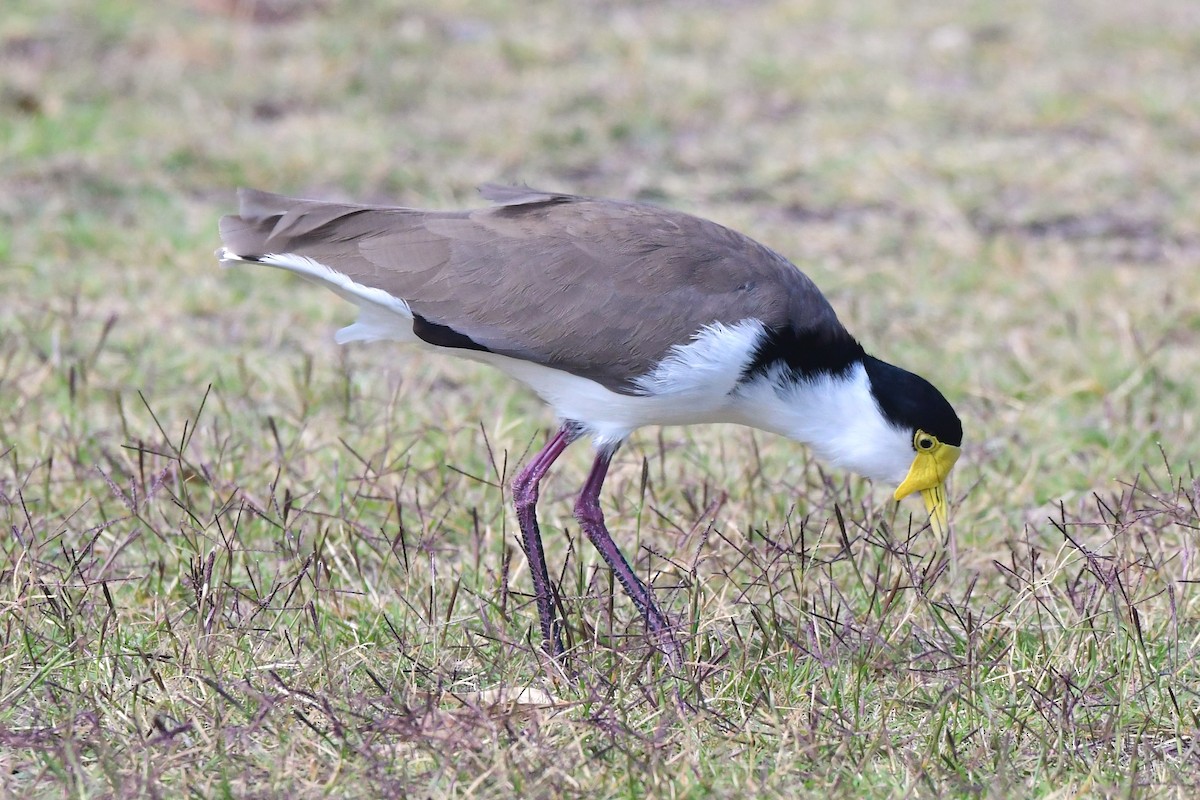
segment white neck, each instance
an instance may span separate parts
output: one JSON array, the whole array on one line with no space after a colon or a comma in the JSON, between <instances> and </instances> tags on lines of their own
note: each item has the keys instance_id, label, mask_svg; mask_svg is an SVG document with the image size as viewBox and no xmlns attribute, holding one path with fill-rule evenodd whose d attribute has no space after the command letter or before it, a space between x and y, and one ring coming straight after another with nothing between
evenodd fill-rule
<instances>
[{"instance_id":1,"label":"white neck","mask_svg":"<svg viewBox=\"0 0 1200 800\"><path fill-rule=\"evenodd\" d=\"M869 379L862 363L854 363L848 372L834 376L824 374L799 380L790 379L782 365L743 385L738 391L738 410L743 424L784 435L810 445L819 456L835 465L876 480L899 484L907 473L911 459L911 433L887 421L872 394Z\"/></svg>"}]
</instances>

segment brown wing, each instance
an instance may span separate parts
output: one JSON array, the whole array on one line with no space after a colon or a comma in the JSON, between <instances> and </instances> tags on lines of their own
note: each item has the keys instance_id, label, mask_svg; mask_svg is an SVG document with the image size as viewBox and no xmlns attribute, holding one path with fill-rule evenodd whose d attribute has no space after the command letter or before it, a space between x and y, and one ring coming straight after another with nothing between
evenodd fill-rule
<instances>
[{"instance_id":1,"label":"brown wing","mask_svg":"<svg viewBox=\"0 0 1200 800\"><path fill-rule=\"evenodd\" d=\"M426 321L449 328L490 351L518 357L593 379L616 391L631 392L634 378L649 372L674 345L687 343L703 326L758 318L769 328L791 328L800 331L842 328L833 310L811 280L781 256L741 234L700 218L651 206L489 185L481 193L500 205L472 211L440 212L307 201L243 189L240 215L222 218L221 233L227 248L241 256L290 253L310 257L358 282L401 298Z\"/></svg>"}]
</instances>

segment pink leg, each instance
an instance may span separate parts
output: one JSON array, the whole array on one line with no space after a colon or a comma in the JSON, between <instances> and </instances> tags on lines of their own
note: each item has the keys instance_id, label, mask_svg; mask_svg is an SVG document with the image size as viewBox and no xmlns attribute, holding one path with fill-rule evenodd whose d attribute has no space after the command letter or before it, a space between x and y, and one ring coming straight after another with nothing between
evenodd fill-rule
<instances>
[{"instance_id":1,"label":"pink leg","mask_svg":"<svg viewBox=\"0 0 1200 800\"><path fill-rule=\"evenodd\" d=\"M551 438L543 448L518 474L512 484L513 496L524 547L531 569L544 649L556 658L564 652L559 623L556 617L551 584L536 516L536 505L539 493L539 483L555 460L580 434L576 427L567 423Z\"/></svg>"},{"instance_id":2,"label":"pink leg","mask_svg":"<svg viewBox=\"0 0 1200 800\"><path fill-rule=\"evenodd\" d=\"M599 496L615 448L600 450L596 456L592 470L575 504L575 515L588 538L601 554L641 613L650 632L673 666L682 666L682 649L668 619L657 607L651 588L638 578L607 530L599 501Z\"/></svg>"}]
</instances>

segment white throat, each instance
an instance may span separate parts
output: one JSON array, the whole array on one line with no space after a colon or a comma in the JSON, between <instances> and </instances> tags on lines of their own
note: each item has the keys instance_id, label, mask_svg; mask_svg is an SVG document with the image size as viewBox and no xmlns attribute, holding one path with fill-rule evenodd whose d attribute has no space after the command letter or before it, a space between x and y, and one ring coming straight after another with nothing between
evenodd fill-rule
<instances>
[{"instance_id":1,"label":"white throat","mask_svg":"<svg viewBox=\"0 0 1200 800\"><path fill-rule=\"evenodd\" d=\"M905 478L911 463L912 453L911 432L893 424L886 419L872 393L868 376L862 362L857 362L845 373L834 375L823 374L797 381L788 375L782 365L745 384L738 390L740 421L744 424L777 433L808 444L819 456L833 464L873 479L898 484Z\"/></svg>"}]
</instances>

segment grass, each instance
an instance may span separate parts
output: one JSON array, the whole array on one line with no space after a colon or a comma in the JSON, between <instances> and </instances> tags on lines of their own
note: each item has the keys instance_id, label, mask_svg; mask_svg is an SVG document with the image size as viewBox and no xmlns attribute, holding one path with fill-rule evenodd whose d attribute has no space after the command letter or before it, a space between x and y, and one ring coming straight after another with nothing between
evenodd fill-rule
<instances>
[{"instance_id":1,"label":"grass","mask_svg":"<svg viewBox=\"0 0 1200 800\"><path fill-rule=\"evenodd\" d=\"M1198 785L1200 603L1195 587L1200 319L1197 20L1186 4L839 4L822 2L659 4L356 3L208 0L167 4L17 0L0 23L0 499L0 784L5 795L37 797L211 797L1192 796ZM330 339L352 310L328 294L279 276L215 268L216 224L238 186L441 207L471 203L475 184L496 179L670 204L745 230L803 266L870 350L931 377L960 408L969 438L955 479L955 537L935 542L877 486L820 468L800 446L749 430L719 427L643 431L619 454L603 501L616 536L688 632L688 674L672 679L569 514L588 459L568 454L543 493L542 519L567 618L575 675L558 674L539 659L528 571L515 537L506 483L553 422L525 391L484 370L385 346L335 348Z\"/></svg>"}]
</instances>

